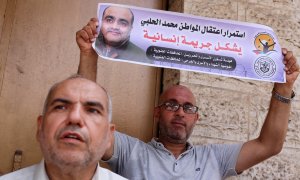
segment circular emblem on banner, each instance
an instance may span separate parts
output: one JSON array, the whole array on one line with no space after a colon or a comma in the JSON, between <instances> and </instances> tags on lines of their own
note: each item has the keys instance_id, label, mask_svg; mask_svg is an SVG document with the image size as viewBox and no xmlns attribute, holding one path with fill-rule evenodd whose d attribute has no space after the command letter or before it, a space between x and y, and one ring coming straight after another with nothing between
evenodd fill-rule
<instances>
[{"instance_id":1,"label":"circular emblem on banner","mask_svg":"<svg viewBox=\"0 0 300 180\"><path fill-rule=\"evenodd\" d=\"M275 74L276 70L276 65L272 59L266 56L264 56L257 59L254 64L254 67L256 74L263 78L269 78L273 76Z\"/></svg>"},{"instance_id":2,"label":"circular emblem on banner","mask_svg":"<svg viewBox=\"0 0 300 180\"><path fill-rule=\"evenodd\" d=\"M256 49L252 51L255 53L258 54L269 54L275 51L275 47L277 43L276 44L275 40L271 34L264 32L262 33L260 33L255 36L254 44Z\"/></svg>"}]
</instances>

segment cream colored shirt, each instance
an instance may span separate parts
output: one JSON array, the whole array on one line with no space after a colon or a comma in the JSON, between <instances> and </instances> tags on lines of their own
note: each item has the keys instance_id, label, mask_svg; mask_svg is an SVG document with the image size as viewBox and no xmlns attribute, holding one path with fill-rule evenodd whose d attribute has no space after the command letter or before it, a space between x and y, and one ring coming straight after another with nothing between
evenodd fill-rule
<instances>
[{"instance_id":1,"label":"cream colored shirt","mask_svg":"<svg viewBox=\"0 0 300 180\"><path fill-rule=\"evenodd\" d=\"M44 164L44 160L43 160L38 164L36 164L29 167L25 168L19 170L8 174L3 176L0 176L0 180L49 180L49 179L46 172ZM98 166L92 180L128 180L104 168L101 168L98 164Z\"/></svg>"}]
</instances>

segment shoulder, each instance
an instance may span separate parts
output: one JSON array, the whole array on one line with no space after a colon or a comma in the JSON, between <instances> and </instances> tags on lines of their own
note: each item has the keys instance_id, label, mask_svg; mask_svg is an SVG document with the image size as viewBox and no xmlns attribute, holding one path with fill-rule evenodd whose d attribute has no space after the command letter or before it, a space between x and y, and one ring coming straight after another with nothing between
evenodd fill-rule
<instances>
[{"instance_id":1,"label":"shoulder","mask_svg":"<svg viewBox=\"0 0 300 180\"><path fill-rule=\"evenodd\" d=\"M243 143L238 143L234 144L209 144L201 145L197 145L193 146L198 150L207 151L215 150L226 149L233 149L238 148L243 145L241 144Z\"/></svg>"},{"instance_id":2,"label":"shoulder","mask_svg":"<svg viewBox=\"0 0 300 180\"><path fill-rule=\"evenodd\" d=\"M122 147L127 149L128 148L130 149L138 146L139 148L143 148L145 146L149 146L146 143L141 140L137 139L139 138L132 137L123 133L117 132L114 133L115 139L115 147Z\"/></svg>"},{"instance_id":3,"label":"shoulder","mask_svg":"<svg viewBox=\"0 0 300 180\"><path fill-rule=\"evenodd\" d=\"M243 144L241 143L237 143L235 144L215 144L199 145L195 146L195 149L196 153L206 154L210 154L212 153L217 156L221 156L233 154L238 154Z\"/></svg>"},{"instance_id":4,"label":"shoulder","mask_svg":"<svg viewBox=\"0 0 300 180\"><path fill-rule=\"evenodd\" d=\"M130 41L129 40L127 47L128 50L135 50L144 52L142 49Z\"/></svg>"},{"instance_id":5,"label":"shoulder","mask_svg":"<svg viewBox=\"0 0 300 180\"><path fill-rule=\"evenodd\" d=\"M30 166L19 170L5 175L0 177L0 180L20 180L29 179L33 179L35 171L37 167L37 164Z\"/></svg>"},{"instance_id":6,"label":"shoulder","mask_svg":"<svg viewBox=\"0 0 300 180\"><path fill-rule=\"evenodd\" d=\"M145 58L146 58L146 52L140 47L130 41L129 42L126 48L127 53L129 50L131 53L135 53L133 54L135 58L136 57L138 56L141 57L141 56Z\"/></svg>"},{"instance_id":7,"label":"shoulder","mask_svg":"<svg viewBox=\"0 0 300 180\"><path fill-rule=\"evenodd\" d=\"M114 135L116 140L119 141L121 142L119 143L132 143L143 142L137 138L133 137L117 131L115 131Z\"/></svg>"},{"instance_id":8,"label":"shoulder","mask_svg":"<svg viewBox=\"0 0 300 180\"><path fill-rule=\"evenodd\" d=\"M101 174L99 178L100 179L115 180L127 180L127 179L107 169L100 167L99 166L100 174Z\"/></svg>"}]
</instances>

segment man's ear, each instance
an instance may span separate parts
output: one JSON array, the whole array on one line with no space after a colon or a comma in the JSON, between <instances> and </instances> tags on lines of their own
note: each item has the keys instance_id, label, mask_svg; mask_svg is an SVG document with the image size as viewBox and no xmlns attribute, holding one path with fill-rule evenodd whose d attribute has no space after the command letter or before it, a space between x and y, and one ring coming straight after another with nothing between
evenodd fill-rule
<instances>
[{"instance_id":1,"label":"man's ear","mask_svg":"<svg viewBox=\"0 0 300 180\"><path fill-rule=\"evenodd\" d=\"M36 138L39 142L39 134L41 133L43 121L43 116L41 115L39 115L37 119L37 127Z\"/></svg>"},{"instance_id":2,"label":"man's ear","mask_svg":"<svg viewBox=\"0 0 300 180\"><path fill-rule=\"evenodd\" d=\"M110 142L112 138L114 138L115 124L109 124L109 130L108 134L109 132L109 136Z\"/></svg>"},{"instance_id":3,"label":"man's ear","mask_svg":"<svg viewBox=\"0 0 300 180\"><path fill-rule=\"evenodd\" d=\"M195 121L200 121L200 118L199 113L196 113L195 117Z\"/></svg>"},{"instance_id":4,"label":"man's ear","mask_svg":"<svg viewBox=\"0 0 300 180\"><path fill-rule=\"evenodd\" d=\"M107 144L107 149L110 149L108 148L113 147L114 139L115 125L116 124L109 124L109 130L108 135L109 133L108 137L109 135L109 140Z\"/></svg>"},{"instance_id":5,"label":"man's ear","mask_svg":"<svg viewBox=\"0 0 300 180\"><path fill-rule=\"evenodd\" d=\"M199 121L200 121L200 116L198 112L196 115L196 120Z\"/></svg>"},{"instance_id":6,"label":"man's ear","mask_svg":"<svg viewBox=\"0 0 300 180\"><path fill-rule=\"evenodd\" d=\"M158 122L160 117L161 109L160 107L155 107L154 110L154 118L156 122Z\"/></svg>"},{"instance_id":7,"label":"man's ear","mask_svg":"<svg viewBox=\"0 0 300 180\"><path fill-rule=\"evenodd\" d=\"M111 133L113 133L115 130L115 124L110 124L109 127Z\"/></svg>"}]
</instances>

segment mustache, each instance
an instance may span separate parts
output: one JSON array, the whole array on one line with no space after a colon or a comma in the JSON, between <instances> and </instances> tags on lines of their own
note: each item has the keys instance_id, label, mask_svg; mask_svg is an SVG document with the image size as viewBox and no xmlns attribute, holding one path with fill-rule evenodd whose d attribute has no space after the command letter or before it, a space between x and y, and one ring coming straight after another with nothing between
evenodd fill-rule
<instances>
[{"instance_id":1,"label":"mustache","mask_svg":"<svg viewBox=\"0 0 300 180\"><path fill-rule=\"evenodd\" d=\"M183 117L177 116L175 116L172 120L171 122L175 122L183 124L185 127L186 125L187 124L183 121Z\"/></svg>"},{"instance_id":2,"label":"mustache","mask_svg":"<svg viewBox=\"0 0 300 180\"><path fill-rule=\"evenodd\" d=\"M108 28L107 31L108 32L121 34L121 31L119 29L113 28Z\"/></svg>"},{"instance_id":3,"label":"mustache","mask_svg":"<svg viewBox=\"0 0 300 180\"><path fill-rule=\"evenodd\" d=\"M184 119L180 116L176 116L171 120L176 121L182 121Z\"/></svg>"},{"instance_id":4,"label":"mustache","mask_svg":"<svg viewBox=\"0 0 300 180\"><path fill-rule=\"evenodd\" d=\"M55 136L58 140L66 131L73 132L79 134L84 142L87 142L88 138L87 138L86 134L85 134L81 132L81 128L79 126L75 125L69 125L63 128L58 131L57 132Z\"/></svg>"}]
</instances>

